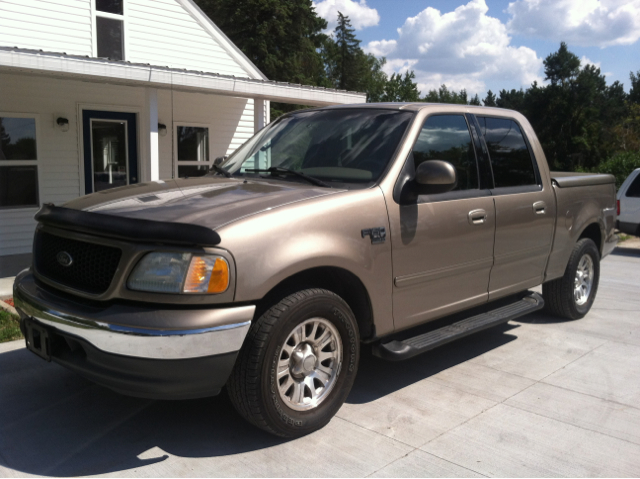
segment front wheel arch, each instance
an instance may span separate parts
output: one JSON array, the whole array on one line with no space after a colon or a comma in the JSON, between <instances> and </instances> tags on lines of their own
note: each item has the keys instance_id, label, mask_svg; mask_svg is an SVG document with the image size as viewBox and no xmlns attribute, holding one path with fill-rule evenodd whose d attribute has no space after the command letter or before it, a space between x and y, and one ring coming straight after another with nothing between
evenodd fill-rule
<instances>
[{"instance_id":1,"label":"front wheel arch","mask_svg":"<svg viewBox=\"0 0 640 479\"><path fill-rule=\"evenodd\" d=\"M294 292L308 288L318 288L328 290L341 297L350 307L356 319L361 339L365 340L374 338L376 334L372 304L367 289L361 280L353 273L343 268L331 266L326 266L307 269L294 274L283 280L270 290L257 304L255 318L259 318L264 312L283 298Z\"/></svg>"}]
</instances>

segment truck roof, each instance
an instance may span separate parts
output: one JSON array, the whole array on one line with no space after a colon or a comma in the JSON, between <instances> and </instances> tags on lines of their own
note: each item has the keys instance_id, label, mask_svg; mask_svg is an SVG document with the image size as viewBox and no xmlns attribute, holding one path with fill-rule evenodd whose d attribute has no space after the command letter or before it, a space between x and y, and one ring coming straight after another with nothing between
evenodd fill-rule
<instances>
[{"instance_id":1,"label":"truck roof","mask_svg":"<svg viewBox=\"0 0 640 479\"><path fill-rule=\"evenodd\" d=\"M414 102L381 102L379 103L367 103L341 104L322 107L317 109L347 109L370 108L382 109L401 110L411 110L415 111L432 107L453 107L475 109L484 111L504 114L507 113L518 113L513 110L494 107L471 105L440 103Z\"/></svg>"}]
</instances>

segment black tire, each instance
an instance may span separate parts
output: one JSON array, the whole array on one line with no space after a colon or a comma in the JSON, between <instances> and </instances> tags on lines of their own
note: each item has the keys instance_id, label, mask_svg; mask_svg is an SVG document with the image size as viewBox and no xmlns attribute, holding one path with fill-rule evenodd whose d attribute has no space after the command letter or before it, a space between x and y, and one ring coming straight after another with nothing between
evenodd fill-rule
<instances>
[{"instance_id":1,"label":"black tire","mask_svg":"<svg viewBox=\"0 0 640 479\"><path fill-rule=\"evenodd\" d=\"M591 239L585 238L578 241L574 247L563 277L543 284L543 295L545 302L545 310L551 314L559 317L573 320L582 318L589 312L595 299L598 287L600 270L600 255L598 249L595 244ZM577 304L574 295L574 283L578 266L584 255L589 255L593 261L594 273L593 281L587 301L581 305Z\"/></svg>"},{"instance_id":2,"label":"black tire","mask_svg":"<svg viewBox=\"0 0 640 479\"><path fill-rule=\"evenodd\" d=\"M253 323L239 354L227 385L229 396L236 410L250 423L280 437L293 438L308 434L325 426L337 412L346 399L351 389L357 372L360 350L359 334L356 320L349 306L337 294L321 289L307 289L288 296L269 309ZM276 368L282 346L296 326L311 318L322 318L327 320L339 331L342 347L342 363L333 385L323 400L313 409L302 411L292 409L281 397L277 389Z\"/></svg>"}]
</instances>

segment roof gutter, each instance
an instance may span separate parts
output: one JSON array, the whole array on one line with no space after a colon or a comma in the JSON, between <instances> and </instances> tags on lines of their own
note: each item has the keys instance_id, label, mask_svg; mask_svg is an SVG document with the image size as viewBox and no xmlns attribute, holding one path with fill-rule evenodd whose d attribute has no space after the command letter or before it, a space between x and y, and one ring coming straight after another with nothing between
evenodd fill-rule
<instances>
[{"instance_id":1,"label":"roof gutter","mask_svg":"<svg viewBox=\"0 0 640 479\"><path fill-rule=\"evenodd\" d=\"M354 92L278 82L258 79L242 78L219 74L184 70L158 66L55 53L15 48L0 47L0 71L35 73L56 77L137 86L144 86L239 97L268 100L278 102L317 106L340 104L365 103L366 97L365 93Z\"/></svg>"}]
</instances>

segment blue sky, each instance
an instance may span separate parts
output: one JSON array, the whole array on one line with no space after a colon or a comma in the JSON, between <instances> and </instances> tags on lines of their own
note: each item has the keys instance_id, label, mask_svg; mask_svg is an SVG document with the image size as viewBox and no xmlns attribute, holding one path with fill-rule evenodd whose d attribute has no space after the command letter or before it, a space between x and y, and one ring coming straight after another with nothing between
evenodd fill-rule
<instances>
[{"instance_id":1,"label":"blue sky","mask_svg":"<svg viewBox=\"0 0 640 479\"><path fill-rule=\"evenodd\" d=\"M561 41L566 41L572 51L585 61L597 64L606 75L608 83L618 80L629 88L629 71L640 71L640 0L453 0L314 0L316 11L333 25L338 10L350 17L365 50L388 59L387 73L414 69L422 93L443 83L455 89L465 88L483 98L488 89L494 90L528 87L533 81L544 82L543 60L548 54L557 50Z\"/></svg>"}]
</instances>

